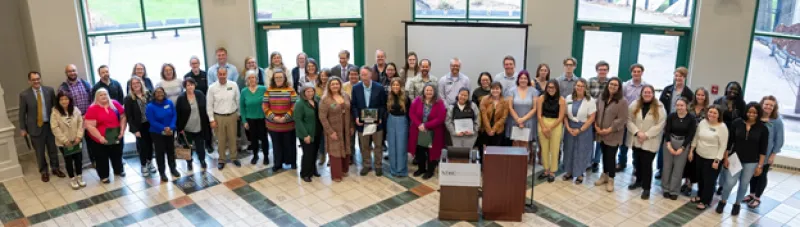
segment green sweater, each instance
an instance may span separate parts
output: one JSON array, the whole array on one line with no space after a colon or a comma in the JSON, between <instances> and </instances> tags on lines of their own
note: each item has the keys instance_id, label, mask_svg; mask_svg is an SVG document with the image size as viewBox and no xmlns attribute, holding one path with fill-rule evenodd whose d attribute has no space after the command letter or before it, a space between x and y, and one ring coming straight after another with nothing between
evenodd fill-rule
<instances>
[{"instance_id":1,"label":"green sweater","mask_svg":"<svg viewBox=\"0 0 800 227\"><path fill-rule=\"evenodd\" d=\"M251 92L248 87L242 88L240 96L240 111L241 119L243 123L248 119L265 119L265 114L263 108L263 101L266 90L265 86L257 86L255 93Z\"/></svg>"},{"instance_id":2,"label":"green sweater","mask_svg":"<svg viewBox=\"0 0 800 227\"><path fill-rule=\"evenodd\" d=\"M308 101L304 100L299 100L295 103L294 110L294 115L296 134L298 139L302 142L306 136L311 136L311 140L312 142L316 140L316 134L319 120L315 108L310 105ZM315 97L315 101L318 107L319 103L319 98Z\"/></svg>"}]
</instances>

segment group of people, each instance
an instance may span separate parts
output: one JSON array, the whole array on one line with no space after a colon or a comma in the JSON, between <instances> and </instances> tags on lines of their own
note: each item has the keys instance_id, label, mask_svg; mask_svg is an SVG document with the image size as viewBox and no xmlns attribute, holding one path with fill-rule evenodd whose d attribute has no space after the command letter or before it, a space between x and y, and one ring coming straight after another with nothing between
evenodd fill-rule
<instances>
[{"instance_id":1,"label":"group of people","mask_svg":"<svg viewBox=\"0 0 800 227\"><path fill-rule=\"evenodd\" d=\"M251 164L257 164L261 152L264 165L268 165L270 146L273 152L273 171L297 168L297 142L302 150L300 177L307 182L320 175L317 168L328 163L333 181L341 182L354 162L356 138L360 149L363 176L374 170L377 176L383 176L383 145L387 146L390 175L401 178L408 175L408 153L412 154L417 168L413 175L428 179L434 176L443 149L447 146L473 148L483 151L486 146L516 146L529 150L532 165L537 154L545 171L537 178L553 182L559 167L565 168L564 180L582 184L586 171L598 172L602 160L602 175L594 184L613 192L615 174L627 167L628 148L632 148L635 182L628 187L631 191L642 187L642 199L649 199L655 158L665 197L677 200L679 192L689 196L695 183L699 191L692 199L700 210L709 207L719 174L722 199L716 210L721 212L733 187L739 183L733 214L738 214L740 200L755 208L766 185L766 173L783 144L783 126L775 97L767 96L759 102L744 103L741 85L733 81L725 88L725 94L712 104L707 89L697 88L694 92L684 83L689 71L681 66L674 71L674 84L665 87L657 99L654 87L643 81L644 66L636 63L629 68L633 79L626 82L608 76L610 65L603 61L596 63L597 76L587 80L574 75L577 59L563 59L564 74L551 80L548 64L538 64L533 76L526 70L516 71L516 60L509 55L503 59L503 71L494 75L484 71L479 75L476 88L472 90L469 77L460 72L461 62L456 57L449 62L450 72L438 78L429 75L433 63L409 51L402 69L387 60L385 52L377 50L375 65L358 67L349 63L350 53L344 50L339 53L339 64L329 69L320 67L316 61L302 53L296 56L297 67L288 70L279 52L271 53L268 68L259 68L252 56L245 59L245 69L240 72L227 61L227 51L220 47L216 52L217 63L204 72L197 57L190 58L191 70L181 80L172 64L161 66L161 81L153 85L143 64L136 64L124 92L120 83L110 78L107 65L98 67L99 81L93 86L77 76L75 65L66 66L67 79L56 91L41 84L41 74L32 71L27 77L32 87L20 93L20 118L22 135L33 138L43 182L49 180L45 148L49 157L52 174L65 178L58 165L56 147L64 156L73 189L82 187L80 147L85 144L102 182L109 183L109 161L115 175L124 177L121 142L126 128L135 135L143 176L158 173L163 182L180 176L175 163L175 139L191 144L204 171L207 167L205 153L216 138L219 154L217 168L222 170L228 162L239 167L237 139L243 127L253 154ZM731 172L727 168L732 160L741 162L742 171ZM187 167L191 170L194 162L187 159ZM748 184L752 194L744 197ZM154 153L157 166L152 163Z\"/></svg>"}]
</instances>

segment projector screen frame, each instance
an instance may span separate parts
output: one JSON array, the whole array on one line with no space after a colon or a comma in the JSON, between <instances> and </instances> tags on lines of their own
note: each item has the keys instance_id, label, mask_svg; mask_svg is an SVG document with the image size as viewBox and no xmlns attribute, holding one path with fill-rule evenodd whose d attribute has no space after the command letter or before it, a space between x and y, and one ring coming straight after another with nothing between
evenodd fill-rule
<instances>
[{"instance_id":1,"label":"projector screen frame","mask_svg":"<svg viewBox=\"0 0 800 227\"><path fill-rule=\"evenodd\" d=\"M523 65L522 69L527 69L528 48L529 36L529 32L530 24L520 24L500 23L470 22L450 22L428 21L402 21L404 24L404 35L405 51L406 55L409 52L408 47L408 25L435 26L441 26L464 27L495 27L518 28L525 28L525 33L524 56L522 60Z\"/></svg>"}]
</instances>

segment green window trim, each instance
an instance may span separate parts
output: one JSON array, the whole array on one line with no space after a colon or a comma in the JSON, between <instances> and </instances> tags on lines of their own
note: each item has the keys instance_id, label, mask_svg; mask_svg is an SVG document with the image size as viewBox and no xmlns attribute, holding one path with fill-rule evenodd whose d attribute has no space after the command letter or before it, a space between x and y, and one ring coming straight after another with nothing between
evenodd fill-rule
<instances>
[{"instance_id":1,"label":"green window trim","mask_svg":"<svg viewBox=\"0 0 800 227\"><path fill-rule=\"evenodd\" d=\"M269 55L267 48L266 34L264 26L269 26L276 25L294 28L314 28L329 27L325 24L342 23L354 23L357 25L353 27L354 39L353 38L354 50L351 54L355 65L363 66L366 62L364 24L364 0L359 0L360 8L360 18L311 18L311 0L306 0L306 19L285 19L263 20L258 20L258 0L252 0L253 5L252 10L253 18L255 26L253 28L256 35L257 63L260 67L264 68L268 67L270 62ZM319 60L318 56L312 56L309 52L319 52L319 44L304 40L304 53ZM288 56L283 54L283 61L294 61L296 56ZM317 34L316 30L309 33ZM319 67L320 70L325 67Z\"/></svg>"},{"instance_id":2,"label":"green window trim","mask_svg":"<svg viewBox=\"0 0 800 227\"><path fill-rule=\"evenodd\" d=\"M800 36L794 35L771 32L760 32L756 30L756 25L758 18L759 7L762 0L756 0L754 13L753 14L753 21L751 25L751 33L749 42L748 46L747 59L745 66L744 76L742 82L742 95L745 96L748 89L746 89L749 76L750 76L749 70L751 65L751 61L753 45L756 36L762 36L772 38L779 38L796 40L800 40Z\"/></svg>"},{"instance_id":3,"label":"green window trim","mask_svg":"<svg viewBox=\"0 0 800 227\"><path fill-rule=\"evenodd\" d=\"M411 4L412 12L412 21L425 21L429 20L440 21L449 21L469 23L494 22L520 23L520 24L524 23L524 19L525 15L524 11L526 4L526 0L520 0L520 13L519 18L507 17L502 17L494 18L490 16L482 17L471 17L470 12L470 4L472 0L467 0L466 4L465 13L466 13L464 17L448 17L444 16L436 17L438 16L426 17L417 17L416 0L410 0Z\"/></svg>"},{"instance_id":4,"label":"green window trim","mask_svg":"<svg viewBox=\"0 0 800 227\"><path fill-rule=\"evenodd\" d=\"M90 27L87 19L86 0L79 0L81 16L81 22L84 44L86 47L86 54L89 68L87 70L87 76L92 84L96 83L95 78L96 70L94 70L95 66L93 64L90 39L96 37L105 37L109 36L148 32L154 32L200 28L200 30L203 48L203 53L205 53L206 40L205 37L205 31L203 25L204 20L202 12L203 8L201 0L197 0L199 19L199 25L169 26L154 28L148 28L146 18L144 0L138 0L140 8L142 28L141 29L121 30L105 32L89 32L88 29ZM203 56L204 69L208 67L208 63L206 53Z\"/></svg>"}]
</instances>

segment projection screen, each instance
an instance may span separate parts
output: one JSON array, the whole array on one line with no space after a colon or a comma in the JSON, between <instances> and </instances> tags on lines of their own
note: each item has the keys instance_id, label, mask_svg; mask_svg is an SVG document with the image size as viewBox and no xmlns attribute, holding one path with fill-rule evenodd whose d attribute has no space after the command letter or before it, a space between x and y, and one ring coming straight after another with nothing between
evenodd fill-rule
<instances>
[{"instance_id":1,"label":"projection screen","mask_svg":"<svg viewBox=\"0 0 800 227\"><path fill-rule=\"evenodd\" d=\"M461 72L469 77L472 88L476 88L480 73L486 71L494 75L503 71L503 58L508 55L515 57L517 71L526 68L528 24L473 23L449 22L415 22L405 21L406 29L406 52L415 51L420 59L429 59L432 63L430 74L437 80L450 72L449 61L455 57L461 61Z\"/></svg>"}]
</instances>

